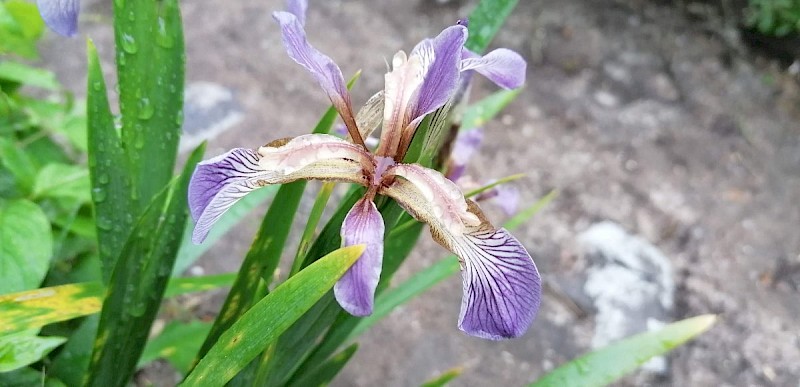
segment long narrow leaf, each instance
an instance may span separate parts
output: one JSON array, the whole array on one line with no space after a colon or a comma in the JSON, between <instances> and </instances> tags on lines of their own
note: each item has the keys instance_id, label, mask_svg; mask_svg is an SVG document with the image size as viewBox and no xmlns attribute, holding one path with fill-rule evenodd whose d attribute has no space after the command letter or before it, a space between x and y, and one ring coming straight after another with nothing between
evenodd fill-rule
<instances>
[{"instance_id":1,"label":"long narrow leaf","mask_svg":"<svg viewBox=\"0 0 800 387\"><path fill-rule=\"evenodd\" d=\"M610 384L639 367L653 357L661 355L679 346L709 329L716 322L716 315L702 315L670 324L656 331L643 333L625 339L584 355L557 368L529 386L536 387L563 386L604 386Z\"/></svg>"},{"instance_id":2,"label":"long narrow leaf","mask_svg":"<svg viewBox=\"0 0 800 387\"><path fill-rule=\"evenodd\" d=\"M291 276L297 273L303 265L305 257L313 241L314 234L321 217L335 186L334 182L326 182L321 187L308 218L305 228L300 240L290 274Z\"/></svg>"},{"instance_id":3,"label":"long narrow leaf","mask_svg":"<svg viewBox=\"0 0 800 387\"><path fill-rule=\"evenodd\" d=\"M114 1L114 25L120 108L122 125L121 136L129 163L128 172L131 178L131 193L137 214L141 214L151 201L172 179L181 131L184 81L184 41L178 0L157 1Z\"/></svg>"},{"instance_id":4,"label":"long narrow leaf","mask_svg":"<svg viewBox=\"0 0 800 387\"><path fill-rule=\"evenodd\" d=\"M115 129L107 97L107 93L97 53L93 43L89 40L87 44L88 60L87 116L88 134L88 153L93 199L96 217L97 238L104 282L107 283L110 277L118 255L129 233L134 214L134 208L131 202L130 180L127 171L127 160L120 144L120 140Z\"/></svg>"},{"instance_id":5,"label":"long narrow leaf","mask_svg":"<svg viewBox=\"0 0 800 387\"><path fill-rule=\"evenodd\" d=\"M227 330L222 334L217 342L200 361L182 384L188 386L206 385L211 386L222 385L231 379L263 350L274 341L301 316L332 288L335 283L349 268L362 253L365 246L359 245L340 249L319 260L282 284L252 307Z\"/></svg>"},{"instance_id":6,"label":"long narrow leaf","mask_svg":"<svg viewBox=\"0 0 800 387\"><path fill-rule=\"evenodd\" d=\"M333 356L330 360L323 364L313 373L303 375L295 381L291 381L287 386L294 387L319 386L327 386L333 378L344 368L358 349L358 344L353 344L338 354Z\"/></svg>"},{"instance_id":7,"label":"long narrow leaf","mask_svg":"<svg viewBox=\"0 0 800 387\"><path fill-rule=\"evenodd\" d=\"M158 310L180 244L187 217L187 191L190 178L195 165L201 158L205 147L201 146L190 156L182 173L173 186L164 190L145 212L120 253L120 258L114 270L107 297L102 310L87 384L95 386L125 386L132 375L142 351L153 320Z\"/></svg>"},{"instance_id":8,"label":"long narrow leaf","mask_svg":"<svg viewBox=\"0 0 800 387\"><path fill-rule=\"evenodd\" d=\"M88 282L54 286L0 296L0 335L27 329L33 329L42 327L46 325L89 315L99 312L102 306L103 298L106 294L105 287L99 282ZM188 293L200 292L231 285L235 277L233 273L198 277L176 278L171 279L165 292L165 297L171 297Z\"/></svg>"},{"instance_id":9,"label":"long narrow leaf","mask_svg":"<svg viewBox=\"0 0 800 387\"><path fill-rule=\"evenodd\" d=\"M483 52L499 30L516 5L519 0L481 0L469 16L469 37L465 45L470 50L477 53Z\"/></svg>"},{"instance_id":10,"label":"long narrow leaf","mask_svg":"<svg viewBox=\"0 0 800 387\"><path fill-rule=\"evenodd\" d=\"M482 99L475 103L468 106L464 112L461 123L461 130L466 130L482 126L492 119L520 94L522 87L514 90L502 90Z\"/></svg>"}]
</instances>

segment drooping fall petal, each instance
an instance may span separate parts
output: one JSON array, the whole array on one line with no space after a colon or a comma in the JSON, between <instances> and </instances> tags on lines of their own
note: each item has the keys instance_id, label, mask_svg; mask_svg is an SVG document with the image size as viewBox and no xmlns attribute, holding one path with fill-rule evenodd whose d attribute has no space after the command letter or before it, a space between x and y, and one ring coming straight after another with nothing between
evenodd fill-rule
<instances>
[{"instance_id":1,"label":"drooping fall petal","mask_svg":"<svg viewBox=\"0 0 800 387\"><path fill-rule=\"evenodd\" d=\"M283 44L290 58L310 72L330 99L333 105L342 116L352 118L353 116L350 96L340 68L334 63L332 59L311 46L307 40L302 21L295 14L288 12L273 12L273 18L280 24Z\"/></svg>"},{"instance_id":2,"label":"drooping fall petal","mask_svg":"<svg viewBox=\"0 0 800 387\"><path fill-rule=\"evenodd\" d=\"M379 281L382 267L384 230L384 222L373 201L362 198L350 210L342 224L341 234L343 246L350 246L364 243L367 247L359 258L334 286L334 296L345 311L355 316L366 316L372 314L374 303L374 294Z\"/></svg>"},{"instance_id":3,"label":"drooping fall petal","mask_svg":"<svg viewBox=\"0 0 800 387\"><path fill-rule=\"evenodd\" d=\"M541 280L537 269L530 255L520 243L504 229L495 230L473 231L459 238L454 238L450 243L452 249L462 260L463 297L458 327L468 334L478 337L495 340L519 337L525 333L535 317L541 302Z\"/></svg>"},{"instance_id":4,"label":"drooping fall petal","mask_svg":"<svg viewBox=\"0 0 800 387\"><path fill-rule=\"evenodd\" d=\"M37 0L37 5L42 18L49 28L62 35L69 37L74 36L77 32L78 19L80 4L79 0Z\"/></svg>"},{"instance_id":5,"label":"drooping fall petal","mask_svg":"<svg viewBox=\"0 0 800 387\"><path fill-rule=\"evenodd\" d=\"M511 50L503 48L493 50L484 56L480 56L465 49L463 53L463 58L460 64L461 71L474 70L487 78L499 86L506 89L515 89L520 87L524 84L526 75L526 61L517 53Z\"/></svg>"},{"instance_id":6,"label":"drooping fall petal","mask_svg":"<svg viewBox=\"0 0 800 387\"><path fill-rule=\"evenodd\" d=\"M362 171L365 165L372 166L370 156L359 147L344 140L328 135L304 135L288 141L278 142L261 147L257 150L237 148L217 157L198 163L189 185L189 203L192 216L196 223L192 239L195 244L204 240L213 224L234 204L248 193L264 185L285 183L301 179L315 179L344 181L366 185Z\"/></svg>"},{"instance_id":7,"label":"drooping fall petal","mask_svg":"<svg viewBox=\"0 0 800 387\"><path fill-rule=\"evenodd\" d=\"M518 241L505 230L494 228L485 218L477 205L470 201L447 194L453 189L437 178L433 178L436 171L407 173L400 164L392 169L398 177L391 186L383 188L380 192L393 198L417 219L430 225L432 237L444 247L456 254L461 261L464 293L458 327L470 335L490 339L517 338L525 333L535 317L539 307L541 296L541 280L531 256ZM425 169L418 166L411 166L415 169Z\"/></svg>"}]
</instances>

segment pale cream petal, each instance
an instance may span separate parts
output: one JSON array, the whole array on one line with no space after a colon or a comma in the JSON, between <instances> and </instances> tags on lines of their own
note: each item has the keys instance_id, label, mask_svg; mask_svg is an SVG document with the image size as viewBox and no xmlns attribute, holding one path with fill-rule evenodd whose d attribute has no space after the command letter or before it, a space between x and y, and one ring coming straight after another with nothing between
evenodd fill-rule
<instances>
[{"instance_id":1,"label":"pale cream petal","mask_svg":"<svg viewBox=\"0 0 800 387\"><path fill-rule=\"evenodd\" d=\"M363 139L366 141L370 135L380 124L383 118L384 101L384 91L382 90L368 99L364 106L359 111L356 116L356 122Z\"/></svg>"},{"instance_id":2,"label":"pale cream petal","mask_svg":"<svg viewBox=\"0 0 800 387\"><path fill-rule=\"evenodd\" d=\"M404 52L400 51L392 58L393 70L385 75L385 92L384 97L385 101L383 113L383 129L377 154L383 156L394 156L398 149L403 130L407 127L411 120L411 115L415 107L413 105L424 79L423 67L418 56L407 57Z\"/></svg>"},{"instance_id":3,"label":"pale cream petal","mask_svg":"<svg viewBox=\"0 0 800 387\"><path fill-rule=\"evenodd\" d=\"M394 198L408 209L410 213L437 229L444 229L451 234L463 234L468 227L474 227L481 224L480 219L468 210L468 206L463 194L457 186L437 171L414 164L397 164L389 169L385 175L394 175L401 178L396 180L390 187L383 189L382 193Z\"/></svg>"},{"instance_id":4,"label":"pale cream petal","mask_svg":"<svg viewBox=\"0 0 800 387\"><path fill-rule=\"evenodd\" d=\"M332 135L320 134L310 134L296 137L287 141L278 141L258 148L259 164L265 169L273 171L280 175L289 175L315 163L332 160L350 160L354 162L363 164L366 168L372 168L371 156L359 146Z\"/></svg>"}]
</instances>

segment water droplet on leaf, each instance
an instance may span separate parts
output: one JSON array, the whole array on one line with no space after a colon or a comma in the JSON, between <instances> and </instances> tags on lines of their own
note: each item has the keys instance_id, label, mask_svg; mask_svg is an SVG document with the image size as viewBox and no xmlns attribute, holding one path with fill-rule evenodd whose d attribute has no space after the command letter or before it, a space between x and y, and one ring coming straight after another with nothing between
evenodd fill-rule
<instances>
[{"instance_id":1,"label":"water droplet on leaf","mask_svg":"<svg viewBox=\"0 0 800 387\"><path fill-rule=\"evenodd\" d=\"M139 107L138 118L144 120L150 119L154 113L154 107L149 98L144 97L139 100Z\"/></svg>"},{"instance_id":2,"label":"water droplet on leaf","mask_svg":"<svg viewBox=\"0 0 800 387\"><path fill-rule=\"evenodd\" d=\"M138 50L138 46L133 36L127 34L123 34L121 38L121 45L124 51L131 54L135 54Z\"/></svg>"}]
</instances>

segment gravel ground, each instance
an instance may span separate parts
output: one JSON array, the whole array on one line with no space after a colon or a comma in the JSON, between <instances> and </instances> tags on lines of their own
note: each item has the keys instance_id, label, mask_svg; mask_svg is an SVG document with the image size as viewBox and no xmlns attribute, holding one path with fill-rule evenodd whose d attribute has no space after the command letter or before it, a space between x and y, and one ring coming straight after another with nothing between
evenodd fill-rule
<instances>
[{"instance_id":1,"label":"gravel ground","mask_svg":"<svg viewBox=\"0 0 800 387\"><path fill-rule=\"evenodd\" d=\"M486 144L470 173L481 180L524 171L528 176L518 183L524 202L531 203L554 188L561 192L555 201L515 234L532 251L548 286L539 317L525 338L493 343L464 336L455 327L461 295L460 280L454 277L398 310L364 336L359 351L334 384L340 386L413 386L451 367L465 367L455 385L519 385L589 349L594 334L596 309L582 292L588 260L578 246L577 235L597 222L610 220L658 247L671 263L676 286L673 319L717 312L721 319L711 331L671 354L668 373L656 378L642 373L626 379L622 384L745 386L761 385L796 386L800 375L800 205L800 86L776 63L752 54L740 41L735 29L687 17L687 13L671 3L635 0L523 0L494 44L520 51L529 61L527 88L500 118L486 127ZM313 81L282 52L277 27L268 14L283 7L277 2L191 0L182 5L186 26L188 83L211 82L231 92L241 116L209 144L209 156L236 146L257 146L268 140L307 132L328 103ZM385 61L398 49L410 50L419 39L433 35L470 10L470 3L386 0L312 2L307 29L313 45L334 57L346 74L364 70L353 97L357 105L382 86ZM79 96L85 83L84 41L50 38L44 45L44 59ZM205 273L235 271L258 223L256 213L235 233L210 251L199 263ZM85 0L81 29L99 46L106 72L113 68L109 4ZM398 281L445 255L445 251L426 237L397 277ZM479 81L474 94L478 97L494 90L488 82ZM499 224L502 212L488 208Z\"/></svg>"}]
</instances>

